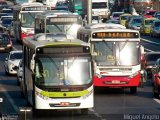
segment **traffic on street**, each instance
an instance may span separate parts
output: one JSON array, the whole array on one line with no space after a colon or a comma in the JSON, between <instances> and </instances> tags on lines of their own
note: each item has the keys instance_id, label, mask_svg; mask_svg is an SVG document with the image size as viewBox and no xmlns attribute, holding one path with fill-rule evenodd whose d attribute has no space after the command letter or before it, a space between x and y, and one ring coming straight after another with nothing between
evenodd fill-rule
<instances>
[{"instance_id":1,"label":"traffic on street","mask_svg":"<svg viewBox=\"0 0 160 120\"><path fill-rule=\"evenodd\" d=\"M143 1L137 0L75 0L0 0L0 120L91 120L159 120L160 118L160 43L160 8L156 6L160 1L144 0ZM91 7L91 16L88 9Z\"/></svg>"}]
</instances>

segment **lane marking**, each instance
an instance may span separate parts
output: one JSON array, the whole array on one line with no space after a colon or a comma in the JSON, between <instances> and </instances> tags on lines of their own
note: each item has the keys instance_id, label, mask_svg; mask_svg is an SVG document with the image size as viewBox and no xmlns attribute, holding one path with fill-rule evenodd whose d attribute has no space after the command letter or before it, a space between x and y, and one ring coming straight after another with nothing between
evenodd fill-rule
<instances>
[{"instance_id":1,"label":"lane marking","mask_svg":"<svg viewBox=\"0 0 160 120\"><path fill-rule=\"evenodd\" d=\"M6 91L6 89L5 89L1 86L0 86L2 91L4 91L4 95L8 98L5 98L9 101L13 108L16 113L18 110L18 108L10 96ZM5 101L5 99L2 100Z\"/></svg>"},{"instance_id":2,"label":"lane marking","mask_svg":"<svg viewBox=\"0 0 160 120\"><path fill-rule=\"evenodd\" d=\"M141 40L146 42L158 45L160 45L160 43L157 43L143 38L140 38ZM150 52L154 52L155 51L145 48L144 49Z\"/></svg>"},{"instance_id":3,"label":"lane marking","mask_svg":"<svg viewBox=\"0 0 160 120\"><path fill-rule=\"evenodd\" d=\"M13 47L13 50L19 50L15 47Z\"/></svg>"},{"instance_id":4,"label":"lane marking","mask_svg":"<svg viewBox=\"0 0 160 120\"><path fill-rule=\"evenodd\" d=\"M139 38L143 41L147 41L145 42L152 43L158 45L160 45L160 43L157 43L143 38Z\"/></svg>"},{"instance_id":5,"label":"lane marking","mask_svg":"<svg viewBox=\"0 0 160 120\"><path fill-rule=\"evenodd\" d=\"M155 98L153 100L160 104L160 100Z\"/></svg>"},{"instance_id":6,"label":"lane marking","mask_svg":"<svg viewBox=\"0 0 160 120\"><path fill-rule=\"evenodd\" d=\"M93 109L91 108L89 108L89 112L90 111L97 117L101 119L99 120L108 120L104 118L98 113Z\"/></svg>"},{"instance_id":7,"label":"lane marking","mask_svg":"<svg viewBox=\"0 0 160 120\"><path fill-rule=\"evenodd\" d=\"M154 52L155 51L145 48L144 47L145 50L150 52Z\"/></svg>"}]
</instances>

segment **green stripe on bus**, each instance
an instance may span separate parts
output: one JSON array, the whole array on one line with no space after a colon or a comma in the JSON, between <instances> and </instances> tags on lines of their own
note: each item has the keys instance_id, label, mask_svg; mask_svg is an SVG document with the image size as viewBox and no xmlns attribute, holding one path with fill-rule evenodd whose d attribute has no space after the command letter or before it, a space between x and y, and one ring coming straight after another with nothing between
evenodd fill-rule
<instances>
[{"instance_id":1,"label":"green stripe on bus","mask_svg":"<svg viewBox=\"0 0 160 120\"><path fill-rule=\"evenodd\" d=\"M89 93L89 91L87 90L83 90L85 91L70 92L51 92L43 91L42 90L41 95L48 97L54 97L58 98L58 97L62 98L65 97L63 98L68 97L80 97L85 95Z\"/></svg>"},{"instance_id":2,"label":"green stripe on bus","mask_svg":"<svg viewBox=\"0 0 160 120\"><path fill-rule=\"evenodd\" d=\"M68 43L63 42L59 43L55 43L51 44L53 43L47 44L46 45L46 46L59 45L72 45L70 46L75 45L81 45L78 43Z\"/></svg>"}]
</instances>

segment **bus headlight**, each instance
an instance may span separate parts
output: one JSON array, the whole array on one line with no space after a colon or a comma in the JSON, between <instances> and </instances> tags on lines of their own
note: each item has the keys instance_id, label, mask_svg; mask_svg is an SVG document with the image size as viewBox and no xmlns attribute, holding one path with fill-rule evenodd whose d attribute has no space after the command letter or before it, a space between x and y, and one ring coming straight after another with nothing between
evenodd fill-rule
<instances>
[{"instance_id":1,"label":"bus headlight","mask_svg":"<svg viewBox=\"0 0 160 120\"><path fill-rule=\"evenodd\" d=\"M102 74L97 73L94 75L97 76L99 78L103 77L100 75Z\"/></svg>"},{"instance_id":2,"label":"bus headlight","mask_svg":"<svg viewBox=\"0 0 160 120\"><path fill-rule=\"evenodd\" d=\"M89 90L88 93L82 96L82 99L85 99L93 93L93 88L90 92Z\"/></svg>"},{"instance_id":3,"label":"bus headlight","mask_svg":"<svg viewBox=\"0 0 160 120\"><path fill-rule=\"evenodd\" d=\"M35 92L35 96L36 95L45 100L51 99L49 97L45 96L38 92Z\"/></svg>"},{"instance_id":4,"label":"bus headlight","mask_svg":"<svg viewBox=\"0 0 160 120\"><path fill-rule=\"evenodd\" d=\"M143 74L144 74L144 70L141 70L140 73Z\"/></svg>"},{"instance_id":5,"label":"bus headlight","mask_svg":"<svg viewBox=\"0 0 160 120\"><path fill-rule=\"evenodd\" d=\"M129 78L132 78L138 75L139 72L137 72L129 76Z\"/></svg>"}]
</instances>

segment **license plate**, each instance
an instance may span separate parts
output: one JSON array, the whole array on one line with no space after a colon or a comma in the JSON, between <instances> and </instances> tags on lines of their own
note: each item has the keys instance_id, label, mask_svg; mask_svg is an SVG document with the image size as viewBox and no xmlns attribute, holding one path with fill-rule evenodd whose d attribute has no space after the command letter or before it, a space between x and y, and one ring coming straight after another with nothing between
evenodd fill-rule
<instances>
[{"instance_id":1,"label":"license plate","mask_svg":"<svg viewBox=\"0 0 160 120\"><path fill-rule=\"evenodd\" d=\"M119 80L113 80L112 83L117 84L121 83L120 82Z\"/></svg>"},{"instance_id":2,"label":"license plate","mask_svg":"<svg viewBox=\"0 0 160 120\"><path fill-rule=\"evenodd\" d=\"M70 103L68 102L61 102L60 105L63 106L70 106Z\"/></svg>"}]
</instances>

